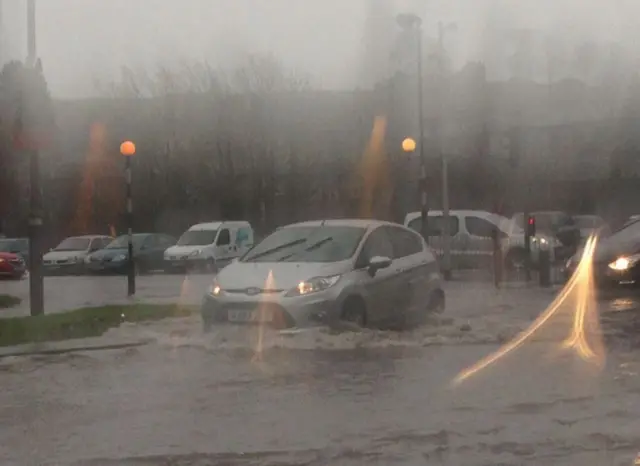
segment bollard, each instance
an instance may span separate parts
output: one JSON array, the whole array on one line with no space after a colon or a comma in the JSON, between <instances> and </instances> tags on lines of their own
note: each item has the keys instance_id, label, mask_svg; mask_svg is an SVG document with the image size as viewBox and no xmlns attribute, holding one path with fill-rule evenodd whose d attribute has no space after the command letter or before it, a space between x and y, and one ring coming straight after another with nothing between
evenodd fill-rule
<instances>
[{"instance_id":1,"label":"bollard","mask_svg":"<svg viewBox=\"0 0 640 466\"><path fill-rule=\"evenodd\" d=\"M549 249L545 248L541 248L539 251L539 262L538 266L539 270L539 285L542 287L551 287L551 268L550 253Z\"/></svg>"},{"instance_id":2,"label":"bollard","mask_svg":"<svg viewBox=\"0 0 640 466\"><path fill-rule=\"evenodd\" d=\"M502 250L500 242L500 238L497 229L492 230L493 261L493 271L494 285L496 288L500 288L503 278L503 265Z\"/></svg>"}]
</instances>

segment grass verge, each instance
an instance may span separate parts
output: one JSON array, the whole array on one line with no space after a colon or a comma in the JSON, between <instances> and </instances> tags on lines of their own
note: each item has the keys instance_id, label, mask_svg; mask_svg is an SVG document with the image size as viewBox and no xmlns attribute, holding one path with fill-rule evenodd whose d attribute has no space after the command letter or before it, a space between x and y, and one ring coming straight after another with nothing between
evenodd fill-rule
<instances>
[{"instance_id":1,"label":"grass verge","mask_svg":"<svg viewBox=\"0 0 640 466\"><path fill-rule=\"evenodd\" d=\"M3 309L12 307L17 305L21 303L21 299L12 295L0 294L0 309Z\"/></svg>"},{"instance_id":2,"label":"grass verge","mask_svg":"<svg viewBox=\"0 0 640 466\"><path fill-rule=\"evenodd\" d=\"M194 311L193 307L174 305L134 304L136 305L117 305L97 307L82 308L62 313L31 317L0 318L0 347L36 342L57 341L100 336L111 328L117 327L124 322L137 322L158 320L166 318L190 316Z\"/></svg>"}]
</instances>

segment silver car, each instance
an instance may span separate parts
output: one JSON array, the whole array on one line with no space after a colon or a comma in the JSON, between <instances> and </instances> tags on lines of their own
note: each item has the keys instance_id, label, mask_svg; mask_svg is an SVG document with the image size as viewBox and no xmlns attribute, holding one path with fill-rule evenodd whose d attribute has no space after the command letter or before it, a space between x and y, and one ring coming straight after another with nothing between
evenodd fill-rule
<instances>
[{"instance_id":1,"label":"silver car","mask_svg":"<svg viewBox=\"0 0 640 466\"><path fill-rule=\"evenodd\" d=\"M438 266L434 256L419 234L410 229L397 224L382 221L343 219L305 222L281 227L263 240L241 258L220 271L203 300L201 308L204 330L209 331L213 325L224 322L245 323L267 323L276 328L287 328L337 324L341 321L349 321L361 326L402 328L423 323L429 313L444 311L445 298Z\"/></svg>"}]
</instances>

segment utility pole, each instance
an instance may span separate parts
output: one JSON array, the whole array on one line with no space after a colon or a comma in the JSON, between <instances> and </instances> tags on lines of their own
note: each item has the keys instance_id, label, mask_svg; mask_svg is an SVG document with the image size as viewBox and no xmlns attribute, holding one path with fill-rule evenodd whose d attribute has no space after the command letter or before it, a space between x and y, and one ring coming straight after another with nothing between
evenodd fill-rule
<instances>
[{"instance_id":1,"label":"utility pole","mask_svg":"<svg viewBox=\"0 0 640 466\"><path fill-rule=\"evenodd\" d=\"M441 21L438 24L438 46L439 48L438 59L441 84L440 95L439 122L437 137L441 160L442 180L443 227L443 247L442 274L446 281L451 279L451 259L450 255L451 241L451 233L449 227L450 212L448 178L448 160L444 149L443 138L443 122L444 102L445 96L448 96L448 89L446 82L444 59L445 50L444 45L444 27Z\"/></svg>"},{"instance_id":2,"label":"utility pole","mask_svg":"<svg viewBox=\"0 0 640 466\"><path fill-rule=\"evenodd\" d=\"M4 28L3 5L3 0L0 0L0 68L3 66L5 57L5 49L6 45L4 39Z\"/></svg>"},{"instance_id":3,"label":"utility pole","mask_svg":"<svg viewBox=\"0 0 640 466\"><path fill-rule=\"evenodd\" d=\"M421 221L421 233L426 243L429 243L428 216L427 179L424 130L424 108L423 93L422 50L423 34L420 20L416 21L417 51L417 77L418 85L417 94L419 111L418 113L419 135L419 141L418 145L419 149L420 165L420 187Z\"/></svg>"},{"instance_id":4,"label":"utility pole","mask_svg":"<svg viewBox=\"0 0 640 466\"><path fill-rule=\"evenodd\" d=\"M30 191L29 238L29 258L30 308L32 316L44 314L44 289L42 263L41 228L43 223L42 192L40 174L39 152L38 147L40 142L36 125L36 114L32 95L23 96L22 105L27 105L28 110L27 114L26 129L27 136L26 145L29 157ZM36 46L36 9L35 0L27 0L27 44L28 48L27 67L35 70L37 61Z\"/></svg>"}]
</instances>

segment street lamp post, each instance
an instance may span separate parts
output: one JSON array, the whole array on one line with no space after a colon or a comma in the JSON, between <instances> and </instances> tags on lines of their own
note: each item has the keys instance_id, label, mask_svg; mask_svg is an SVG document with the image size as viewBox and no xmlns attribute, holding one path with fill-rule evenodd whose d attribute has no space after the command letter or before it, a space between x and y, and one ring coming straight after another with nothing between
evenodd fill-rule
<instances>
[{"instance_id":1,"label":"street lamp post","mask_svg":"<svg viewBox=\"0 0 640 466\"><path fill-rule=\"evenodd\" d=\"M401 14L397 16L397 21L400 27L406 31L412 31L416 34L417 64L417 89L418 111L419 137L418 143L420 162L420 184L421 218L421 233L426 242L428 242L428 233L427 222L428 218L427 191L426 160L424 146L424 123L423 106L424 108L423 95L422 62L422 21L420 17L414 14Z\"/></svg>"},{"instance_id":2,"label":"street lamp post","mask_svg":"<svg viewBox=\"0 0 640 466\"><path fill-rule=\"evenodd\" d=\"M127 295L132 297L135 293L135 269L133 245L133 215L132 192L131 186L132 182L131 165L131 158L135 155L136 149L135 144L130 141L124 141L120 147L120 152L125 158L126 193L126 217L128 241L127 270Z\"/></svg>"},{"instance_id":3,"label":"street lamp post","mask_svg":"<svg viewBox=\"0 0 640 466\"><path fill-rule=\"evenodd\" d=\"M438 130L438 148L440 152L442 173L442 199L443 221L443 250L442 271L443 277L447 280L451 280L451 248L450 213L448 169L448 161L443 142L443 134L444 128L441 120ZM440 97L440 111L441 119L444 111L443 99L448 98L448 89L446 85L446 81L444 61L445 52L444 39L444 34L446 29L456 29L455 24L450 24L445 28L442 22L438 22L438 65L440 73L441 84Z\"/></svg>"}]
</instances>

